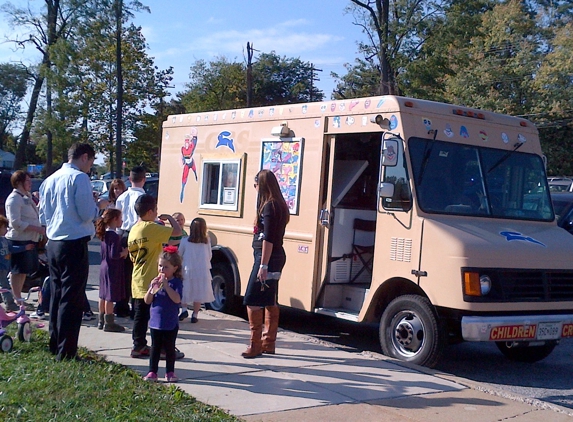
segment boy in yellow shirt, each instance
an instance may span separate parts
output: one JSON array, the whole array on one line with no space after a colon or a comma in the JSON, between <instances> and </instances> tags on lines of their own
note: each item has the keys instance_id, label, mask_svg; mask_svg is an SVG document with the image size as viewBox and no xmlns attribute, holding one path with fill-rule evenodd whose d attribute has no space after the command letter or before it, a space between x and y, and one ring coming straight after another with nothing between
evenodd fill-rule
<instances>
[{"instance_id":1,"label":"boy in yellow shirt","mask_svg":"<svg viewBox=\"0 0 573 422\"><path fill-rule=\"evenodd\" d=\"M132 294L134 306L134 323L132 335L133 343L133 348L131 352L131 358L149 358L150 349L147 345L146 336L150 314L150 305L145 303L144 298L151 281L157 274L158 257L162 251L164 244L171 244L177 242L169 238L181 235L181 227L171 215L163 214L158 216L156 199L150 195L144 194L135 201L135 210L140 218L132 228L129 234L128 241L129 256L133 263L132 284ZM156 223L157 218L162 221L169 221L171 227Z\"/></svg>"}]
</instances>

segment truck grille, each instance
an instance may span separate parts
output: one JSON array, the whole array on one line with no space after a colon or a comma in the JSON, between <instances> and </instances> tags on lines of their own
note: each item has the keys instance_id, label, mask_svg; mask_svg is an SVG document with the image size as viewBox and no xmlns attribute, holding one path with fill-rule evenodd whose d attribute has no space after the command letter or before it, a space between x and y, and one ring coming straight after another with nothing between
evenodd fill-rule
<instances>
[{"instance_id":1,"label":"truck grille","mask_svg":"<svg viewBox=\"0 0 573 422\"><path fill-rule=\"evenodd\" d=\"M499 279L501 288L502 298L507 301L558 301L573 300L573 272L541 271L499 271Z\"/></svg>"}]
</instances>

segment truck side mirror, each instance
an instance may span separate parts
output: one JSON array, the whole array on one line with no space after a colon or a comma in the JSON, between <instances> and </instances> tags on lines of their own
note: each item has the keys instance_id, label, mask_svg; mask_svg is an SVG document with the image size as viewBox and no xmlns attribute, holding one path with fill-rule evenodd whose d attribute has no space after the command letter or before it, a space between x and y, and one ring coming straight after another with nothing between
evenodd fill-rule
<instances>
[{"instance_id":1,"label":"truck side mirror","mask_svg":"<svg viewBox=\"0 0 573 422\"><path fill-rule=\"evenodd\" d=\"M394 184L385 182L381 182L379 188L379 197L384 198L392 198L394 194Z\"/></svg>"},{"instance_id":2,"label":"truck side mirror","mask_svg":"<svg viewBox=\"0 0 573 422\"><path fill-rule=\"evenodd\" d=\"M382 166L386 166L393 167L397 165L398 157L398 141L393 139L383 141L382 158L381 162Z\"/></svg>"}]
</instances>

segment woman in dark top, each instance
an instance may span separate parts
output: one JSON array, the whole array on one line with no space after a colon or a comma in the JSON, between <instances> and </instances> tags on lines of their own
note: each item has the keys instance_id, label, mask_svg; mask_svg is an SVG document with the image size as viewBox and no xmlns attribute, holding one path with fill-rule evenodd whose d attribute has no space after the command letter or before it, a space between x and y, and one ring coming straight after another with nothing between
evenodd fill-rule
<instances>
[{"instance_id":1,"label":"woman in dark top","mask_svg":"<svg viewBox=\"0 0 573 422\"><path fill-rule=\"evenodd\" d=\"M253 243L254 265L248 283L244 299L244 303L247 307L251 336L250 344L246 351L241 354L245 358L253 358L259 356L263 353L274 354L279 315L279 307L277 306L278 284L286 259L283 247L283 240L285 229L290 216L288 207L284 200L277 180L274 174L268 170L261 170L255 178L255 187L258 191L257 214L255 221Z\"/></svg>"}]
</instances>

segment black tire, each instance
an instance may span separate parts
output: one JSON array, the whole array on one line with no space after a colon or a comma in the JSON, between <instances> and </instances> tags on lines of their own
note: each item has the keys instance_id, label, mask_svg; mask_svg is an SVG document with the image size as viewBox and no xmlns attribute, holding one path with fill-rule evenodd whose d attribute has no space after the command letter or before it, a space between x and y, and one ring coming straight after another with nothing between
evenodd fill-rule
<instances>
[{"instance_id":1,"label":"black tire","mask_svg":"<svg viewBox=\"0 0 573 422\"><path fill-rule=\"evenodd\" d=\"M18 340L22 342L28 342L30 341L32 332L31 331L31 327L30 322L25 322L21 324L18 324L18 331L17 329Z\"/></svg>"},{"instance_id":2,"label":"black tire","mask_svg":"<svg viewBox=\"0 0 573 422\"><path fill-rule=\"evenodd\" d=\"M438 363L446 343L446 335L445 330L441 329L438 318L431 304L426 298L415 295L405 295L394 299L387 307L382 316L379 331L382 350L385 355L404 361L432 368Z\"/></svg>"},{"instance_id":3,"label":"black tire","mask_svg":"<svg viewBox=\"0 0 573 422\"><path fill-rule=\"evenodd\" d=\"M528 363L533 363L541 360L549 356L557 345L557 342L553 341L549 341L542 345L528 346L528 342L514 343L516 342L496 342L496 345L503 355L509 359L514 361Z\"/></svg>"},{"instance_id":4,"label":"black tire","mask_svg":"<svg viewBox=\"0 0 573 422\"><path fill-rule=\"evenodd\" d=\"M0 350L1 352L5 352L7 353L11 351L13 347L13 342L12 338L8 335L2 335L0 338Z\"/></svg>"},{"instance_id":5,"label":"black tire","mask_svg":"<svg viewBox=\"0 0 573 422\"><path fill-rule=\"evenodd\" d=\"M238 299L235 295L234 288L235 286L233 274L229 267L223 263L215 263L211 269L213 292L215 299L213 302L206 304L207 308L217 311L227 313L232 313L236 308Z\"/></svg>"}]
</instances>

